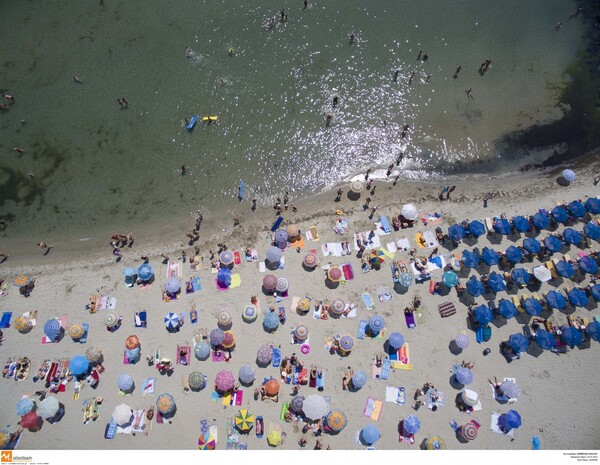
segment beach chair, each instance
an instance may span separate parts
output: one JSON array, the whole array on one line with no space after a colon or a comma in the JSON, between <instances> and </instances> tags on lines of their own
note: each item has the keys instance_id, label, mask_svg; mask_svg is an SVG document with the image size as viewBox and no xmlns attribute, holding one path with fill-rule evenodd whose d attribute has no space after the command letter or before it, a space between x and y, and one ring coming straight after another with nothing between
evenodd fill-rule
<instances>
[{"instance_id":1,"label":"beach chair","mask_svg":"<svg viewBox=\"0 0 600 465\"><path fill-rule=\"evenodd\" d=\"M323 391L325 384L325 372L322 370L318 370L316 378L316 386L319 391Z\"/></svg>"},{"instance_id":2,"label":"beach chair","mask_svg":"<svg viewBox=\"0 0 600 465\"><path fill-rule=\"evenodd\" d=\"M513 304L514 304L517 309L519 313L525 313L525 311L522 305L521 306L521 301L517 296L513 296L512 299Z\"/></svg>"},{"instance_id":3,"label":"beach chair","mask_svg":"<svg viewBox=\"0 0 600 465\"><path fill-rule=\"evenodd\" d=\"M114 439L117 429L117 425L116 423L112 421L112 417L111 422L106 425L104 437L106 438L104 439Z\"/></svg>"},{"instance_id":4,"label":"beach chair","mask_svg":"<svg viewBox=\"0 0 600 465\"><path fill-rule=\"evenodd\" d=\"M137 327L147 327L147 312L144 310L135 313L134 318L134 326Z\"/></svg>"},{"instance_id":5,"label":"beach chair","mask_svg":"<svg viewBox=\"0 0 600 465\"><path fill-rule=\"evenodd\" d=\"M555 266L554 260L548 260L550 261L546 261L544 265L551 273L552 278L554 279L558 277L558 275Z\"/></svg>"},{"instance_id":6,"label":"beach chair","mask_svg":"<svg viewBox=\"0 0 600 465\"><path fill-rule=\"evenodd\" d=\"M493 223L491 219L492 218L486 217L483 221L487 229L488 233L492 234L495 232L493 228Z\"/></svg>"},{"instance_id":7,"label":"beach chair","mask_svg":"<svg viewBox=\"0 0 600 465\"><path fill-rule=\"evenodd\" d=\"M379 219L380 219L381 224L381 228L382 228L385 234L387 234L391 233L392 229L389 222L388 218L384 215L381 215Z\"/></svg>"},{"instance_id":8,"label":"beach chair","mask_svg":"<svg viewBox=\"0 0 600 465\"><path fill-rule=\"evenodd\" d=\"M83 322L82 327L84 329L84 333L82 337L77 341L81 343L86 343L87 341L89 330L89 324Z\"/></svg>"}]
</instances>

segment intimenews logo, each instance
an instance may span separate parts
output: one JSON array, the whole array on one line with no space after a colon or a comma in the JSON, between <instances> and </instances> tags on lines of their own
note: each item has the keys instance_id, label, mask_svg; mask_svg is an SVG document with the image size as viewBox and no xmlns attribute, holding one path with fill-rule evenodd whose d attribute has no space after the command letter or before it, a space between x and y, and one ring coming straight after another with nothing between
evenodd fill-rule
<instances>
[{"instance_id":1,"label":"intimenews logo","mask_svg":"<svg viewBox=\"0 0 600 465\"><path fill-rule=\"evenodd\" d=\"M8 463L12 462L12 451L4 451L4 449L1 453L0 458L0 462L3 463Z\"/></svg>"}]
</instances>

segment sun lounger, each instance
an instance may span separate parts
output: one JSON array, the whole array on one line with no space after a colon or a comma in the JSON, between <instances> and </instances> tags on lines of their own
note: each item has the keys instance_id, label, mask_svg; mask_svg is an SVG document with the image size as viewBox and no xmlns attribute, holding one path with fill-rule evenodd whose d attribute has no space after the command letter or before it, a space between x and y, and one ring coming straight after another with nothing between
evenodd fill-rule
<instances>
[{"instance_id":1,"label":"sun lounger","mask_svg":"<svg viewBox=\"0 0 600 465\"><path fill-rule=\"evenodd\" d=\"M517 296L513 296L512 299L513 304L514 304L517 309L519 313L525 313L525 311L522 305L521 306L521 301Z\"/></svg>"},{"instance_id":2,"label":"sun lounger","mask_svg":"<svg viewBox=\"0 0 600 465\"><path fill-rule=\"evenodd\" d=\"M387 380L389 375L389 371L391 367L391 362L388 356L387 356L383 358L382 364L380 378L381 379Z\"/></svg>"},{"instance_id":3,"label":"sun lounger","mask_svg":"<svg viewBox=\"0 0 600 465\"><path fill-rule=\"evenodd\" d=\"M280 420L284 421L285 419L286 413L288 412L290 404L289 402L284 402L281 407L280 414Z\"/></svg>"},{"instance_id":4,"label":"sun lounger","mask_svg":"<svg viewBox=\"0 0 600 465\"><path fill-rule=\"evenodd\" d=\"M272 366L275 367L279 367L281 363L281 352L279 348L273 348L272 361Z\"/></svg>"},{"instance_id":5,"label":"sun lounger","mask_svg":"<svg viewBox=\"0 0 600 465\"><path fill-rule=\"evenodd\" d=\"M488 233L492 233L492 235L495 231L493 227L493 223L491 219L492 218L486 217L483 221L487 229Z\"/></svg>"},{"instance_id":6,"label":"sun lounger","mask_svg":"<svg viewBox=\"0 0 600 465\"><path fill-rule=\"evenodd\" d=\"M117 424L112 421L112 419L111 418L111 422L106 425L104 437L106 438L104 439L114 439L115 436L117 431Z\"/></svg>"},{"instance_id":7,"label":"sun lounger","mask_svg":"<svg viewBox=\"0 0 600 465\"><path fill-rule=\"evenodd\" d=\"M275 221L272 226L271 228L271 232L275 232L279 227L283 221L283 217L281 216L279 216Z\"/></svg>"},{"instance_id":8,"label":"sun lounger","mask_svg":"<svg viewBox=\"0 0 600 465\"><path fill-rule=\"evenodd\" d=\"M388 218L384 215L381 215L380 217L381 227L382 231L383 229L384 234L388 234L391 233L392 229L389 222Z\"/></svg>"},{"instance_id":9,"label":"sun lounger","mask_svg":"<svg viewBox=\"0 0 600 465\"><path fill-rule=\"evenodd\" d=\"M416 324L413 312L405 312L404 317L405 315L405 320L408 328L411 329L415 328L416 326Z\"/></svg>"},{"instance_id":10,"label":"sun lounger","mask_svg":"<svg viewBox=\"0 0 600 465\"><path fill-rule=\"evenodd\" d=\"M368 321L364 320L360 320L357 335L357 339L363 339L365 338L365 334L366 328L368 324Z\"/></svg>"},{"instance_id":11,"label":"sun lounger","mask_svg":"<svg viewBox=\"0 0 600 465\"><path fill-rule=\"evenodd\" d=\"M147 312L144 310L135 313L134 318L134 326L137 327L147 327Z\"/></svg>"},{"instance_id":12,"label":"sun lounger","mask_svg":"<svg viewBox=\"0 0 600 465\"><path fill-rule=\"evenodd\" d=\"M0 321L0 328L9 328L10 326L10 321L12 316L12 312L4 312Z\"/></svg>"}]
</instances>

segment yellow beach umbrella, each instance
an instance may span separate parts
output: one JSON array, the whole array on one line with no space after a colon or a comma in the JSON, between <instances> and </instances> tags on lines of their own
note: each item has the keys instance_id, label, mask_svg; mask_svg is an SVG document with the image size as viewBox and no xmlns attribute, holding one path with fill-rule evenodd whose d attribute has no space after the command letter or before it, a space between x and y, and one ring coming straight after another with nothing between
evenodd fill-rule
<instances>
[{"instance_id":1,"label":"yellow beach umbrella","mask_svg":"<svg viewBox=\"0 0 600 465\"><path fill-rule=\"evenodd\" d=\"M308 299L304 298L302 298L298 303L297 309L302 312L306 312L309 311L310 307L310 302Z\"/></svg>"},{"instance_id":2,"label":"yellow beach umbrella","mask_svg":"<svg viewBox=\"0 0 600 465\"><path fill-rule=\"evenodd\" d=\"M255 421L255 416L250 412L246 409L242 409L236 414L235 419L235 425L241 432L245 432L250 430L253 426Z\"/></svg>"},{"instance_id":3,"label":"yellow beach umbrella","mask_svg":"<svg viewBox=\"0 0 600 465\"><path fill-rule=\"evenodd\" d=\"M109 312L105 317L104 322L107 327L112 327L116 325L118 321L119 317L118 316L115 312Z\"/></svg>"},{"instance_id":4,"label":"yellow beach umbrella","mask_svg":"<svg viewBox=\"0 0 600 465\"><path fill-rule=\"evenodd\" d=\"M82 326L78 324L74 324L76 325L73 325L69 328L68 333L71 338L75 340L81 338L84 334L84 330Z\"/></svg>"},{"instance_id":5,"label":"yellow beach umbrella","mask_svg":"<svg viewBox=\"0 0 600 465\"><path fill-rule=\"evenodd\" d=\"M280 444L282 440L282 436L280 432L275 430L271 430L267 436L267 440L268 444L272 446L276 446Z\"/></svg>"},{"instance_id":6,"label":"yellow beach umbrella","mask_svg":"<svg viewBox=\"0 0 600 465\"><path fill-rule=\"evenodd\" d=\"M15 329L16 329L20 332L24 332L28 330L30 327L30 323L29 319L24 316L20 316L15 320L14 325Z\"/></svg>"}]
</instances>

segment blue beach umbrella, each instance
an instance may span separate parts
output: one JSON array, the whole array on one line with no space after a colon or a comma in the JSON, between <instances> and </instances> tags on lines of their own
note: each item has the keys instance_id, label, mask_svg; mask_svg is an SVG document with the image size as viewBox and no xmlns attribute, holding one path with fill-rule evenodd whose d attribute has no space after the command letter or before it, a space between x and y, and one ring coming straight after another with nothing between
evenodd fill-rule
<instances>
[{"instance_id":1,"label":"blue beach umbrella","mask_svg":"<svg viewBox=\"0 0 600 465\"><path fill-rule=\"evenodd\" d=\"M75 376L80 376L88 372L90 366L89 361L86 357L81 355L77 355L70 360L69 367L70 372Z\"/></svg>"},{"instance_id":2,"label":"blue beach umbrella","mask_svg":"<svg viewBox=\"0 0 600 465\"><path fill-rule=\"evenodd\" d=\"M421 424L419 419L415 415L411 415L407 417L406 417L403 422L403 427L406 432L410 434L414 434L418 432L420 429Z\"/></svg>"},{"instance_id":3,"label":"blue beach umbrella","mask_svg":"<svg viewBox=\"0 0 600 465\"><path fill-rule=\"evenodd\" d=\"M44 326L44 333L50 340L55 341L61 333L62 328L58 319L54 318L47 321Z\"/></svg>"},{"instance_id":4,"label":"blue beach umbrella","mask_svg":"<svg viewBox=\"0 0 600 465\"><path fill-rule=\"evenodd\" d=\"M207 343L203 342L195 346L194 351L195 357L199 360L206 360L209 356L211 351L210 347Z\"/></svg>"},{"instance_id":5,"label":"blue beach umbrella","mask_svg":"<svg viewBox=\"0 0 600 465\"><path fill-rule=\"evenodd\" d=\"M288 239L288 234L286 230L282 229L279 230L275 232L275 242L280 243L286 243Z\"/></svg>"},{"instance_id":6,"label":"blue beach umbrella","mask_svg":"<svg viewBox=\"0 0 600 465\"><path fill-rule=\"evenodd\" d=\"M274 312L267 312L267 313L264 318L263 323L264 328L268 330L268 331L272 331L278 328L279 324L279 319L278 315Z\"/></svg>"},{"instance_id":7,"label":"blue beach umbrella","mask_svg":"<svg viewBox=\"0 0 600 465\"><path fill-rule=\"evenodd\" d=\"M154 273L152 268L150 264L146 263L143 263L145 264L140 265L137 272L138 278L142 281L149 281L154 275Z\"/></svg>"},{"instance_id":8,"label":"blue beach umbrella","mask_svg":"<svg viewBox=\"0 0 600 465\"><path fill-rule=\"evenodd\" d=\"M555 221L562 223L565 223L568 219L568 213L565 207L561 206L557 206L552 209L551 214Z\"/></svg>"},{"instance_id":9,"label":"blue beach umbrella","mask_svg":"<svg viewBox=\"0 0 600 465\"><path fill-rule=\"evenodd\" d=\"M549 225L550 221L548 215L543 214L541 212L535 213L532 218L532 221L534 225L534 226L541 230L542 229L547 229Z\"/></svg>"},{"instance_id":10,"label":"blue beach umbrella","mask_svg":"<svg viewBox=\"0 0 600 465\"><path fill-rule=\"evenodd\" d=\"M572 182L576 180L576 174L573 170L569 169L564 169L562 172L562 176L564 180L568 182Z\"/></svg>"},{"instance_id":11,"label":"blue beach umbrella","mask_svg":"<svg viewBox=\"0 0 600 465\"><path fill-rule=\"evenodd\" d=\"M120 374L117 380L117 385L119 389L120 390L127 393L133 390L134 386L134 381L132 377L128 374L124 373Z\"/></svg>"},{"instance_id":12,"label":"blue beach umbrella","mask_svg":"<svg viewBox=\"0 0 600 465\"><path fill-rule=\"evenodd\" d=\"M516 316L518 312L518 311L516 307L512 302L508 300L502 299L499 304L499 312L504 318L509 319Z\"/></svg>"},{"instance_id":13,"label":"blue beach umbrella","mask_svg":"<svg viewBox=\"0 0 600 465\"><path fill-rule=\"evenodd\" d=\"M361 370L354 372L354 373L351 380L353 385L355 388L359 389L365 385L367 381L367 376L365 372Z\"/></svg>"},{"instance_id":14,"label":"blue beach umbrella","mask_svg":"<svg viewBox=\"0 0 600 465\"><path fill-rule=\"evenodd\" d=\"M560 310L565 307L566 303L565 297L560 293L554 290L550 290L546 295L546 300L549 306L556 309Z\"/></svg>"},{"instance_id":15,"label":"blue beach umbrella","mask_svg":"<svg viewBox=\"0 0 600 465\"><path fill-rule=\"evenodd\" d=\"M591 294L596 301L600 301L600 284L593 285L590 289Z\"/></svg>"},{"instance_id":16,"label":"blue beach umbrella","mask_svg":"<svg viewBox=\"0 0 600 465\"><path fill-rule=\"evenodd\" d=\"M474 317L477 322L483 325L487 325L489 323L493 320L493 315L491 309L486 305L480 305L474 309Z\"/></svg>"},{"instance_id":17,"label":"blue beach umbrella","mask_svg":"<svg viewBox=\"0 0 600 465\"><path fill-rule=\"evenodd\" d=\"M528 219L523 216L517 216L513 218L513 224L516 230L520 232L526 232L530 230L531 228L530 224L528 220Z\"/></svg>"},{"instance_id":18,"label":"blue beach umbrella","mask_svg":"<svg viewBox=\"0 0 600 465\"><path fill-rule=\"evenodd\" d=\"M450 270L444 273L442 277L442 283L448 287L452 287L456 286L458 282L458 277L457 275L454 271Z\"/></svg>"},{"instance_id":19,"label":"blue beach umbrella","mask_svg":"<svg viewBox=\"0 0 600 465\"><path fill-rule=\"evenodd\" d=\"M403 336L398 332L394 332L390 334L388 341L390 346L395 349L398 349L402 347L405 341Z\"/></svg>"},{"instance_id":20,"label":"blue beach umbrella","mask_svg":"<svg viewBox=\"0 0 600 465\"><path fill-rule=\"evenodd\" d=\"M380 439L381 435L380 431L378 429L375 425L369 424L364 427L361 431L360 435L360 439L367 445L371 445L375 443Z\"/></svg>"},{"instance_id":21,"label":"blue beach umbrella","mask_svg":"<svg viewBox=\"0 0 600 465\"><path fill-rule=\"evenodd\" d=\"M573 277L575 275L575 271L572 265L568 262L564 260L561 260L556 263L555 267L558 274L569 279Z\"/></svg>"},{"instance_id":22,"label":"blue beach umbrella","mask_svg":"<svg viewBox=\"0 0 600 465\"><path fill-rule=\"evenodd\" d=\"M467 292L474 297L477 297L481 295L485 292L485 288L482 282L478 281L474 276L467 281L466 288Z\"/></svg>"},{"instance_id":23,"label":"blue beach umbrella","mask_svg":"<svg viewBox=\"0 0 600 465\"><path fill-rule=\"evenodd\" d=\"M466 385L470 384L473 380L473 375L472 371L468 368L464 367L459 367L455 374L456 381L460 384L465 385Z\"/></svg>"},{"instance_id":24,"label":"blue beach umbrella","mask_svg":"<svg viewBox=\"0 0 600 465\"><path fill-rule=\"evenodd\" d=\"M596 321L591 321L587 327L586 332L590 337L596 341L600 341L600 323Z\"/></svg>"},{"instance_id":25,"label":"blue beach umbrella","mask_svg":"<svg viewBox=\"0 0 600 465\"><path fill-rule=\"evenodd\" d=\"M560 251L562 249L562 245L563 245L561 240L554 236L549 236L544 239L544 244L552 254Z\"/></svg>"},{"instance_id":26,"label":"blue beach umbrella","mask_svg":"<svg viewBox=\"0 0 600 465\"><path fill-rule=\"evenodd\" d=\"M582 202L578 200L575 200L568 204L568 211L574 216L578 218L582 218L587 214L587 210Z\"/></svg>"},{"instance_id":27,"label":"blue beach umbrella","mask_svg":"<svg viewBox=\"0 0 600 465\"><path fill-rule=\"evenodd\" d=\"M527 237L529 238L525 238L523 242L523 246L528 252L533 253L537 253L541 251L541 245L539 241L537 239Z\"/></svg>"},{"instance_id":28,"label":"blue beach umbrella","mask_svg":"<svg viewBox=\"0 0 600 465\"><path fill-rule=\"evenodd\" d=\"M374 333L378 333L384 328L385 324L384 318L378 315L373 315L369 320L369 321L368 325L370 330Z\"/></svg>"},{"instance_id":29,"label":"blue beach umbrella","mask_svg":"<svg viewBox=\"0 0 600 465\"><path fill-rule=\"evenodd\" d=\"M600 239L600 226L594 223L589 223L584 226L583 231L586 236L592 239L596 240Z\"/></svg>"},{"instance_id":30,"label":"blue beach umbrella","mask_svg":"<svg viewBox=\"0 0 600 465\"><path fill-rule=\"evenodd\" d=\"M448 232L448 237L452 239L453 240L458 241L462 239L466 236L466 232L463 226L459 224L454 224L449 227Z\"/></svg>"},{"instance_id":31,"label":"blue beach umbrella","mask_svg":"<svg viewBox=\"0 0 600 465\"><path fill-rule=\"evenodd\" d=\"M589 212L593 214L597 214L600 213L600 199L596 198L592 198L590 197L585 201L585 205Z\"/></svg>"},{"instance_id":32,"label":"blue beach umbrella","mask_svg":"<svg viewBox=\"0 0 600 465\"><path fill-rule=\"evenodd\" d=\"M494 228L499 234L504 235L509 235L511 231L512 228L510 222L506 219L505 218L501 218L495 222L493 226Z\"/></svg>"},{"instance_id":33,"label":"blue beach umbrella","mask_svg":"<svg viewBox=\"0 0 600 465\"><path fill-rule=\"evenodd\" d=\"M523 302L523 306L528 315L534 316L538 316L542 313L543 308L540 302L536 299L529 297Z\"/></svg>"},{"instance_id":34,"label":"blue beach umbrella","mask_svg":"<svg viewBox=\"0 0 600 465\"><path fill-rule=\"evenodd\" d=\"M581 344L583 341L583 336L582 332L575 328L567 326L561 327L561 338L564 343L572 347Z\"/></svg>"},{"instance_id":35,"label":"blue beach umbrella","mask_svg":"<svg viewBox=\"0 0 600 465\"><path fill-rule=\"evenodd\" d=\"M586 293L582 290L578 288L574 288L568 292L568 297L571 304L575 306L581 307L585 307L588 303L588 299Z\"/></svg>"},{"instance_id":36,"label":"blue beach umbrella","mask_svg":"<svg viewBox=\"0 0 600 465\"><path fill-rule=\"evenodd\" d=\"M520 286L524 286L528 284L530 281L532 275L526 269L522 268L514 268L511 272L511 276L514 281Z\"/></svg>"},{"instance_id":37,"label":"blue beach umbrella","mask_svg":"<svg viewBox=\"0 0 600 465\"><path fill-rule=\"evenodd\" d=\"M353 348L354 344L354 339L349 335L345 335L340 338L339 342L339 346L342 351L347 352L348 352Z\"/></svg>"},{"instance_id":38,"label":"blue beach umbrella","mask_svg":"<svg viewBox=\"0 0 600 465\"><path fill-rule=\"evenodd\" d=\"M535 336L535 341L538 346L543 349L549 350L555 347L555 340L554 335L547 331L543 329L538 329Z\"/></svg>"},{"instance_id":39,"label":"blue beach umbrella","mask_svg":"<svg viewBox=\"0 0 600 465\"><path fill-rule=\"evenodd\" d=\"M34 400L30 397L25 397L21 399L17 402L16 408L16 412L18 416L23 416L28 413L31 412L34 406Z\"/></svg>"},{"instance_id":40,"label":"blue beach umbrella","mask_svg":"<svg viewBox=\"0 0 600 465\"><path fill-rule=\"evenodd\" d=\"M270 246L266 251L266 260L272 263L276 263L280 261L282 257L282 252L280 248L274 246Z\"/></svg>"},{"instance_id":41,"label":"blue beach umbrella","mask_svg":"<svg viewBox=\"0 0 600 465\"><path fill-rule=\"evenodd\" d=\"M569 227L570 228L566 228L563 232L563 236L566 242L576 245L580 243L582 239L580 232L579 232L574 229Z\"/></svg>"},{"instance_id":42,"label":"blue beach umbrella","mask_svg":"<svg viewBox=\"0 0 600 465\"><path fill-rule=\"evenodd\" d=\"M168 293L173 294L178 292L181 288L179 280L175 277L171 277L166 281L165 285L165 289Z\"/></svg>"},{"instance_id":43,"label":"blue beach umbrella","mask_svg":"<svg viewBox=\"0 0 600 465\"><path fill-rule=\"evenodd\" d=\"M519 428L521 426L522 422L520 414L514 410L510 410L505 414L499 416L498 422L501 427L506 431L510 431L510 430Z\"/></svg>"},{"instance_id":44,"label":"blue beach umbrella","mask_svg":"<svg viewBox=\"0 0 600 465\"><path fill-rule=\"evenodd\" d=\"M505 255L508 260L513 263L517 263L521 262L522 258L522 251L517 247L513 245L514 246L510 246L505 252Z\"/></svg>"},{"instance_id":45,"label":"blue beach umbrella","mask_svg":"<svg viewBox=\"0 0 600 465\"><path fill-rule=\"evenodd\" d=\"M222 268L218 271L217 276L217 280L220 286L223 287L229 287L231 284L231 276L232 274L230 269L226 268Z\"/></svg>"},{"instance_id":46,"label":"blue beach umbrella","mask_svg":"<svg viewBox=\"0 0 600 465\"><path fill-rule=\"evenodd\" d=\"M517 353L527 351L529 344L529 340L521 333L510 335L509 339L508 344L513 351Z\"/></svg>"},{"instance_id":47,"label":"blue beach umbrella","mask_svg":"<svg viewBox=\"0 0 600 465\"><path fill-rule=\"evenodd\" d=\"M479 259L475 253L469 250L463 250L462 256L461 260L464 265L470 268L475 268L479 263Z\"/></svg>"},{"instance_id":48,"label":"blue beach umbrella","mask_svg":"<svg viewBox=\"0 0 600 465\"><path fill-rule=\"evenodd\" d=\"M498 292L502 291L506 289L506 284L504 279L503 276L495 272L494 272L489 275L489 276L487 284L493 292Z\"/></svg>"},{"instance_id":49,"label":"blue beach umbrella","mask_svg":"<svg viewBox=\"0 0 600 465\"><path fill-rule=\"evenodd\" d=\"M579 265L581 270L587 273L591 274L595 274L597 273L599 268L597 263L592 257L588 256L584 256L579 259Z\"/></svg>"},{"instance_id":50,"label":"blue beach umbrella","mask_svg":"<svg viewBox=\"0 0 600 465\"><path fill-rule=\"evenodd\" d=\"M167 329L168 330L176 329L179 325L179 317L176 313L172 312L169 312L164 318L164 322Z\"/></svg>"},{"instance_id":51,"label":"blue beach umbrella","mask_svg":"<svg viewBox=\"0 0 600 465\"><path fill-rule=\"evenodd\" d=\"M481 253L482 259L488 266L497 265L499 262L499 257L498 253L494 250L487 247L483 247L482 254Z\"/></svg>"},{"instance_id":52,"label":"blue beach umbrella","mask_svg":"<svg viewBox=\"0 0 600 465\"><path fill-rule=\"evenodd\" d=\"M479 237L485 234L486 230L485 225L481 222L477 220L475 220L470 222L468 229L469 229L469 233L475 235L473 236Z\"/></svg>"}]
</instances>

